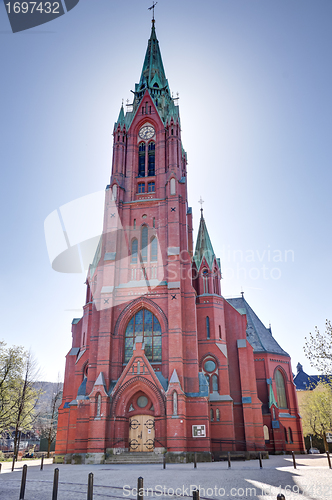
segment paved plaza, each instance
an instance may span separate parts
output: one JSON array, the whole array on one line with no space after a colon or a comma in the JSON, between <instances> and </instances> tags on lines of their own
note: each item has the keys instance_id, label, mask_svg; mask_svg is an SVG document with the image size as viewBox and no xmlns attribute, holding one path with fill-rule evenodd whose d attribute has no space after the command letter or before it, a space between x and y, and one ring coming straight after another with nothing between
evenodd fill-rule
<instances>
[{"instance_id":1,"label":"paved plaza","mask_svg":"<svg viewBox=\"0 0 332 500\"><path fill-rule=\"evenodd\" d=\"M162 464L128 465L55 465L49 460L44 460L44 470L40 471L40 460L26 462L28 466L25 500L51 500L55 467L59 468L59 481L58 500L85 500L87 496L88 473L92 472L94 476L93 498L97 500L108 499L137 499L136 485L138 476L144 477L144 490L145 497L163 500L192 497L192 490L197 486L200 490L200 497L209 500L219 500L223 498L276 500L279 492L283 493L287 499L320 500L332 500L332 474L325 455L296 456L297 469L293 469L292 456L273 456L263 462L263 469L260 469L258 460L246 461L233 461L229 470L226 462L198 463L195 470L193 464L168 464L164 471ZM0 478L0 500L19 500L23 461L16 465L15 471L11 473L11 464L3 463Z\"/></svg>"}]
</instances>

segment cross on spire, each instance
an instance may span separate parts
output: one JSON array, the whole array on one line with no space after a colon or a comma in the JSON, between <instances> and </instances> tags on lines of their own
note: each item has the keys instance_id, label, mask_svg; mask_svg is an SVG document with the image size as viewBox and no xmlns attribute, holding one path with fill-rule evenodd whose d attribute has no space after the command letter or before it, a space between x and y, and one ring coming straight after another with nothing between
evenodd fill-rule
<instances>
[{"instance_id":1,"label":"cross on spire","mask_svg":"<svg viewBox=\"0 0 332 500\"><path fill-rule=\"evenodd\" d=\"M200 203L201 207L201 217L203 217L203 205L204 201L201 196L200 199L198 202Z\"/></svg>"},{"instance_id":2,"label":"cross on spire","mask_svg":"<svg viewBox=\"0 0 332 500\"><path fill-rule=\"evenodd\" d=\"M154 23L155 22L154 13L154 9L158 2L153 2L153 5L152 6L148 8L148 10L152 10L153 12L152 22Z\"/></svg>"}]
</instances>

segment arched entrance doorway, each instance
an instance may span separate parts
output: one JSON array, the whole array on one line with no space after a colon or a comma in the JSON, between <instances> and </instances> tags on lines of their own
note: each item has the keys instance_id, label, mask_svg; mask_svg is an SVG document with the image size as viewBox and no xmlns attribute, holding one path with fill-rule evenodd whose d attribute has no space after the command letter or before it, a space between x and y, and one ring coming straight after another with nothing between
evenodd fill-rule
<instances>
[{"instance_id":1,"label":"arched entrance doorway","mask_svg":"<svg viewBox=\"0 0 332 500\"><path fill-rule=\"evenodd\" d=\"M129 403L128 413L129 421L129 434L128 438L129 446L129 451L134 452L150 452L154 450L155 440L155 421L153 404L150 398L143 392L139 390L131 399Z\"/></svg>"},{"instance_id":2,"label":"arched entrance doorway","mask_svg":"<svg viewBox=\"0 0 332 500\"><path fill-rule=\"evenodd\" d=\"M129 451L134 452L150 452L154 450L155 429L154 426L154 416L148 415L136 415L129 418Z\"/></svg>"}]
</instances>

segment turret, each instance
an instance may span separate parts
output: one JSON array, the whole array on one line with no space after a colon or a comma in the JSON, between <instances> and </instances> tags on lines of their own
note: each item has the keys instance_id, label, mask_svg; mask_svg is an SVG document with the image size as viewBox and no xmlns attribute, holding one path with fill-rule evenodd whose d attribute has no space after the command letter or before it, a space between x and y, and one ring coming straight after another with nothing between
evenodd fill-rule
<instances>
[{"instance_id":1,"label":"turret","mask_svg":"<svg viewBox=\"0 0 332 500\"><path fill-rule=\"evenodd\" d=\"M220 282L221 277L220 264L220 259L216 258L210 238L203 215L203 210L201 207L201 213L200 224L197 238L196 247L193 259L193 284L198 296L206 294L214 294L221 295Z\"/></svg>"}]
</instances>

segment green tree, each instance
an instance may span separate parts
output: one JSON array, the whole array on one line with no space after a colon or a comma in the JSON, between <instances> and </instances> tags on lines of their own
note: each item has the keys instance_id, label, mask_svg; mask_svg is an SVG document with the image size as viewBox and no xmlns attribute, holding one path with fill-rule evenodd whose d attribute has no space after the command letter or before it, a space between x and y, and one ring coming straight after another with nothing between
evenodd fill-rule
<instances>
[{"instance_id":1,"label":"green tree","mask_svg":"<svg viewBox=\"0 0 332 500\"><path fill-rule=\"evenodd\" d=\"M35 417L35 410L41 391L35 388L35 384L39 371L35 360L30 352L24 353L23 364L23 369L19 378L16 384L16 393L13 397L13 417L14 437L14 457L17 457L21 432L22 430L26 431L32 429L32 425Z\"/></svg>"},{"instance_id":2,"label":"green tree","mask_svg":"<svg viewBox=\"0 0 332 500\"><path fill-rule=\"evenodd\" d=\"M315 334L309 333L309 338L305 337L305 341L304 352L310 363L314 367L319 371L328 375L332 375L332 326L330 320L326 320L326 325L324 333L320 333L316 325L315 330Z\"/></svg>"},{"instance_id":3,"label":"green tree","mask_svg":"<svg viewBox=\"0 0 332 500\"><path fill-rule=\"evenodd\" d=\"M328 445L326 439L326 433L332 431L332 389L329 383L320 382L313 390L304 391L301 396L301 411L303 430L305 436L312 434L318 436L323 439L326 452L328 449Z\"/></svg>"},{"instance_id":4,"label":"green tree","mask_svg":"<svg viewBox=\"0 0 332 500\"><path fill-rule=\"evenodd\" d=\"M24 367L24 352L22 347L20 346L7 347L5 342L0 341L0 433L14 426L15 422L14 414L17 401L17 392L19 388L19 384L21 380Z\"/></svg>"}]
</instances>

